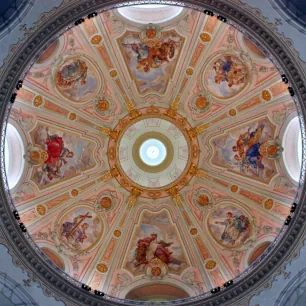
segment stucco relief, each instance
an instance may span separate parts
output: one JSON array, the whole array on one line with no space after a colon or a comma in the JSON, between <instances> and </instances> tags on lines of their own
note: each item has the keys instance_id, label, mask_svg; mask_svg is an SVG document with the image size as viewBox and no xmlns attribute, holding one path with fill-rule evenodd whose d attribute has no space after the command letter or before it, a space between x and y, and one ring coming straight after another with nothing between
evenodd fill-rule
<instances>
[{"instance_id":1,"label":"stucco relief","mask_svg":"<svg viewBox=\"0 0 306 306\"><path fill-rule=\"evenodd\" d=\"M71 273L74 277L81 280L82 279L88 279L88 282L92 281L93 284L95 284L95 288L104 288L104 281L107 285L109 283L109 279L111 274L112 269L110 263L112 259L114 254L119 248L122 244L122 242L120 242L121 237L124 239L123 237L125 233L126 228L125 226L128 222L130 218L128 216L132 217L133 219L133 213L130 214L132 215L128 215L125 210L126 206L123 206L122 210L118 211L116 210L117 208L117 204L112 197L111 191L110 193L105 192L107 193L103 194L101 192L101 197L97 203L96 203L99 208L99 213L101 216L101 218L105 219L107 214L113 213L112 222L117 221L116 219L118 219L114 211L118 212L117 216L120 216L121 219L116 222L115 222L118 226L115 230L110 231L107 235L108 235L107 241L104 246L102 246L101 254L104 254L100 264L102 265L103 263L103 272L99 272L104 275L95 276L97 275L92 276L94 277L90 281L90 276L86 275L87 272L83 271L82 267L86 266L88 258L82 258L82 260L79 260L79 258L70 260L75 268L74 272ZM176 202L171 204L176 205L178 205L177 210L181 211L182 217L181 217L184 221L187 224L192 223L196 223L191 225L190 228L190 233L195 236L192 238L201 248L202 255L201 256L205 257L208 252L209 257L203 261L207 267L212 266L214 264L208 265L208 262L215 262L215 267L210 271L208 268L209 277L206 277L211 280L211 284L210 285L212 286L216 284L223 284L224 280L220 273L224 267L219 263L226 262L226 259L227 261L226 255L232 255L230 261L232 261L229 265L226 263L226 266L230 267L229 270L227 277L230 277L235 274L239 274L236 271L239 271L240 268L242 272L242 268L239 265L239 261L243 255L238 252L234 253L234 251L229 251L225 248L224 254L222 254L223 258L219 260L213 257L219 255L214 252L212 247L208 245L206 241L202 241L201 245L200 239L201 231L200 227L196 230L195 230L198 224L197 223L193 217L193 216L188 206L193 204L186 204L185 202L181 202L184 204L180 207L179 208L178 194L174 192L172 194L176 200ZM266 100L262 97L268 97L269 97L269 95L264 95L260 93L260 98L256 100L255 98L251 101L246 101L246 97L245 97L243 92L246 88L242 89L240 93L238 89L238 91L241 98L241 105L239 105L234 100L235 105L231 105L232 109L224 109L226 110L226 114L220 114L220 116L218 119L218 111L222 112L222 108L221 105L225 105L226 101L220 102L220 104L216 103L217 102L213 100L211 104L210 103L206 104L206 101L202 100L195 100L194 104L194 108L195 107L204 111L200 114L204 117L212 115L211 120L209 119L206 121L211 121L207 123L209 124L212 122L211 126L210 124L211 129L216 127L216 129L219 133L219 124L221 124L230 118L237 117L233 120L240 120L238 119L244 117L244 115L243 111L249 111L255 105L259 105L259 103L262 103L261 106L267 105L265 103L267 102L272 100L274 102L273 98L277 97L277 89L273 88L274 84L271 86L272 90L270 90L271 88L267 89L264 89L269 93L270 93L270 99L266 98L268 100ZM99 180L98 176L101 175L101 170L100 168L98 172L91 171L93 172L88 171L82 179L85 181L81 182L81 178L80 176L80 181L77 182L77 186L78 188L79 194L73 193L76 194L73 199L71 196L72 194L71 190L69 190L69 195L62 198L51 200L54 202L50 203L46 202L41 206L38 206L38 199L36 199L35 205L35 209L30 211L23 210L24 208L23 206L21 209L22 213L24 216L24 220L29 220L29 225L31 221L34 224L36 221L34 220L42 220L38 222L43 222L44 218L44 216L50 216L50 214L54 213L53 210L58 204L58 206L64 203L64 205L76 205L78 197L84 196L82 194L83 192L88 194L85 195L89 197L93 197L94 192L91 188L90 184L95 185L97 182L102 184L103 186L104 182L100 181ZM78 105L76 106L77 112L76 110L69 107L66 107L69 109L64 109L62 108L66 106L56 101L56 104L59 104L57 108L53 107L55 106L50 104L47 100L44 96L42 104L40 104L36 111L39 112L43 110L52 111L56 110L56 116L66 115L64 116L66 121L66 117L68 117L70 121L71 119L69 118L76 118L72 120L78 120L74 122L78 123L72 126L77 129L78 128L82 127L82 128L86 129L86 133L98 133L94 130L96 129L95 124L96 126L97 121L96 121L90 117L82 118L82 116L80 113L84 111L84 114L91 114L88 110L89 108L85 110L85 108L83 108L76 103L74 103L76 102L71 100L71 105ZM208 183L205 180L203 184L204 185L203 189L207 189L205 191L201 190L202 191L198 194L194 194L195 200L192 202L195 207L197 207L198 211L196 212L198 215L205 214L206 208L207 207L211 208L210 207L210 205L215 205L214 201L216 196L218 195L212 190L218 186L219 186L221 190L221 186L220 182L222 182L222 178L223 174L222 171L219 171L220 168L216 167L216 171L220 177L216 178L214 177L215 173L209 173L210 177L208 177L209 183L208 185L212 185L214 186L213 187L209 186L204 186ZM270 207L270 206L264 204L270 199L262 199L262 201L260 201L260 196L256 196L256 192L260 192L254 188L254 190L244 190L247 188L243 188L239 185L245 183L244 181L244 177L240 178L238 178L237 181L234 186L237 186L237 191L235 188L231 188L231 186L226 186L227 182L226 183L226 178L224 179L222 184L223 192L228 193L232 192L234 197L244 196L248 196L251 201L256 201L261 204L257 204L258 206L259 207L255 206L253 202L251 202L251 205L254 205L254 209L253 213L260 221L261 217L256 212L257 210L260 211L260 209L267 209L266 207ZM155 277L157 281L158 277L162 277L167 274L166 268L166 264L160 259L162 263L158 262L156 262L149 266L148 266L146 270L145 268L144 275L151 279ZM267 143L267 145L263 146L261 154L263 156L262 161L261 161L264 166L268 168L267 163L266 165L264 159L270 160L272 159L275 164L278 158L278 154L281 154L281 148L277 148L276 152L275 153L275 149L272 145L279 146L279 143L272 142L274 143ZM123 102L124 104L124 99L120 96L120 92L122 93L124 91L125 85L123 81L121 84L121 75L118 75L120 70L118 69L118 73L116 76L112 76L116 74L109 75L113 78L111 82L109 82L109 87L112 87L111 93L116 92L117 96L113 99L116 99L116 107L117 105L117 99L119 95L119 100ZM189 273L183 273L184 277L184 281L190 288L193 287L197 295L200 291L200 287L201 287L203 283L198 274ZM283 204L284 203L277 203L275 200L269 210L267 210L267 214L275 214L276 217L279 218L279 222L280 224L289 212L288 209L286 210L282 208ZM295 193L295 188L294 186L290 186L286 181L286 174L282 173L277 173L281 175L282 175L277 182L276 180L275 183L275 188L274 190L278 192L280 188L283 192L287 192L283 190L285 189L289 189L288 194L291 189L291 197L294 197ZM78 28L82 31L87 35L88 33L88 37L91 42L94 36L98 35L102 34L99 32L99 27L102 27L100 23L95 23L95 25L85 25L81 25L83 26ZM261 221L261 225L260 229L262 233L267 232L271 233L272 230L273 235L277 236L277 230L275 230L276 226L275 224L276 222L272 224L268 222L270 221L268 216L265 220ZM91 110L95 109L100 116L99 110L103 112L105 112L103 111L112 105L108 105L102 98L102 102L98 101L97 100L95 105L92 100L88 102L88 106L92 107ZM257 67L257 77L259 74L259 76L256 80L258 81L257 86L258 84L260 85L262 80L266 78L269 79L270 77L266 74L260 74L267 69L269 70L269 67ZM186 77L187 72L183 72L181 76L182 83L177 82L179 83L177 84L182 84L181 88L178 88L178 90L184 90L189 91L191 87L185 85L188 83L182 78ZM219 71L222 76L223 80L220 82L227 82L227 74L231 73L231 68L228 69L227 67L221 67L223 68ZM230 152L231 149L235 144L238 140L241 135L242 134L248 132L243 130L243 126L240 131L236 133L231 141L234 143L231 147L227 148ZM242 207L240 211L234 211L233 209L234 214L232 213L234 217L236 212L237 216L236 220L237 219L241 220L240 217L245 216L241 219L247 220L244 218L248 218L247 214L244 214L243 208ZM84 72L79 75L77 74L76 78L76 82L79 83L80 84L75 84L72 86L77 85L78 89L81 88L81 81L84 81ZM109 57L109 62L114 61L111 63L107 63L110 65L110 69L114 69L109 71L115 71L114 67L118 64L113 58L114 57ZM214 36L213 27L209 28L207 25L206 28L200 29L201 34L205 29L205 33L209 30L210 35L211 33L211 38L214 39ZM193 80L191 81L193 84L194 79L192 79L192 75L196 72L196 67L191 68L193 69L188 70L188 80ZM101 47L104 43L106 39L109 39L105 36L101 35L102 39L93 47ZM83 240L83 244L85 244L87 239L85 239L84 236L85 237L87 229L80 229L80 231L85 231L85 233L80 233L80 237L84 238ZM256 165L259 169L261 166L258 156L257 152L255 152L256 161ZM256 135L256 130L260 127L258 126L251 126L250 134L255 133ZM132 281L132 276L131 278L129 274L128 280L125 283L125 278L123 277L121 282L125 285L130 282ZM248 151L248 147L250 144L249 142L244 148L245 152L247 150L248 158L251 153ZM74 220L68 218L63 224L67 222L67 228L69 224L69 222L73 224ZM224 235L224 237L234 236L235 231L233 227L231 234L233 235ZM286 88L283 92L281 88L280 87L279 93L280 93L285 96L286 94ZM262 142L260 138L259 143L261 145L262 145L270 139L264 139L263 143ZM103 148L99 148L99 155L101 155L106 151L103 151ZM231 244L234 239L232 239L230 243L229 241L229 237L226 242L230 247L232 245ZM217 222L221 222L225 223L226 218L224 215L222 220L216 221ZM209 152L207 152L205 145L203 154L207 154L205 156L209 155ZM168 246L164 246L169 249L170 252L172 252L172 245ZM61 192L60 188L55 187L57 188L52 189L60 193ZM237 226L239 231L240 226L243 222L237 221L237 224L241 224ZM188 62L187 58L189 59L192 57L186 57L186 61L188 67L190 63ZM70 39L69 44L72 48L73 47L73 43ZM72 62L67 63L67 66L71 65L72 66L75 64ZM235 269L236 268L235 273L232 273L232 267L233 265ZM187 100L183 101L183 99L181 103L189 104ZM196 247L192 248L192 252L190 253L196 252ZM226 61L230 61L233 59L222 59L228 64ZM153 71L158 68L151 67L149 68ZM281 210L282 216L283 217L279 217L278 211L279 213ZM26 104L28 100L24 99L22 102ZM190 137L196 137L192 135L192 130L190 133ZM244 225L243 224L243 229L248 229L246 228L248 227L245 228L246 220ZM167 63L163 63L160 65L164 65L164 66L168 65ZM136 202L136 207L141 204L138 203L140 202ZM51 238L47 235L45 235L46 239L47 239ZM204 175L203 174L201 179L206 179ZM220 34L218 39L222 40L222 38ZM147 33L150 37L153 33ZM203 88L199 88L199 92L204 89ZM224 44L227 44L228 42L224 40ZM271 78L272 79L274 71L271 74ZM140 237L139 235L139 240L142 238L147 238L145 237ZM119 282L117 287L121 288ZM76 39L74 43L78 44L77 40ZM79 64L76 64L75 67L79 67ZM36 216L36 212L40 215L41 216ZM115 117L115 121L120 118ZM275 170L281 172L279 168ZM269 149L270 144L273 148ZM194 57L193 60L196 60L197 57ZM71 114L75 114L75 116L70 116ZM49 209L45 209L41 207L46 207ZM189 227L187 231L188 235L189 233ZM136 248L135 244L133 245L134 249ZM275 141L276 137L271 140ZM49 108L45 108L46 104ZM107 118L105 121L101 120L104 122L107 122ZM43 194L47 197L47 196L51 196L49 195ZM23 200L27 200L25 196ZM267 225L263 225L266 221ZM236 245L236 241L235 239L234 245ZM126 271L121 275L125 275ZM265 77L260 78L260 76L264 76ZM237 169L238 173L239 171L238 166ZM102 169L106 171L109 169ZM237 179L238 176L233 177ZM86 181L85 180L89 179L89 181L84 182ZM220 226L222 225L220 224L215 224ZM241 232L245 234L244 230ZM90 270L93 268L91 267L88 269ZM185 58L183 58L182 63L185 59ZM198 83L197 86L201 87ZM105 101L109 102L106 98ZM98 53L102 55L102 52ZM18 95L22 97L22 94ZM191 182L191 185L193 185L193 182ZM220 184L218 185L214 185L212 184ZM186 191L182 191L183 194ZM197 219L201 220L201 217ZM207 291L207 288L203 289ZM227 198L228 197L230 196L227 194ZM47 74L43 77L45 78ZM25 84L25 90L26 88L27 84L26 86ZM66 111L68 113L65 115ZM105 117L109 116L107 114ZM98 137L104 137L102 136L98 135L100 136ZM226 148L221 148L225 150ZM239 152L237 153L239 157ZM109 152L111 156L111 154L113 153ZM110 222L109 224L114 224ZM34 225L34 229L35 227L37 225ZM225 253L228 251L230 253ZM50 96L47 98L50 99ZM82 125L81 124L86 124L84 125L86 126ZM98 189L102 186L99 186ZM156 204L154 203L153 207ZM124 251L124 248L121 250ZM204 43L208 43L210 42L206 42ZM197 58L201 58L200 56ZM64 64L64 66L62 68L66 66ZM75 82L74 80L71 82ZM30 89L33 89L34 85L33 87ZM116 95L112 95L112 97L114 96ZM181 121L182 123L183 125L183 121ZM202 149L202 145L201 143L201 147ZM36 194L35 192L35 196L36 198ZM125 193L126 199L127 197ZM85 214L86 216L86 212L84 212ZM200 264L199 262L196 264ZM103 117L102 115L100 118ZM122 202L126 203L125 201ZM277 210L273 210L276 209L277 207ZM197 16L197 14L194 15ZM105 279L108 278L108 280ZM104 69L103 72L104 74ZM272 83L275 81L271 82ZM152 100L153 102L153 97ZM101 103L96 103L99 102ZM215 117L213 116L216 115ZM272 152L273 154L270 153ZM274 185L274 180L273 183ZM56 185L51 185L54 186ZM235 192L233 191L236 190ZM33 218L35 219L30 219ZM42 219L37 219L40 218ZM82 240L81 238L79 239ZM239 237L238 240L240 239ZM206 281L207 283L207 278Z\"/></svg>"}]
</instances>

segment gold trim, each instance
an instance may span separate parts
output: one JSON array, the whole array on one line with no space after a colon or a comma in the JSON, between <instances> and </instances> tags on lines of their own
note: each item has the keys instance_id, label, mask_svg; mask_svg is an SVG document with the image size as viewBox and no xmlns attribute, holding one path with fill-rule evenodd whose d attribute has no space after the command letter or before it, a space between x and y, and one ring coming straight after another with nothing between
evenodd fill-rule
<instances>
[{"instance_id":1,"label":"gold trim","mask_svg":"<svg viewBox=\"0 0 306 306\"><path fill-rule=\"evenodd\" d=\"M165 120L170 122L174 124L181 131L185 138L187 142L188 148L188 160L184 170L180 176L176 180L169 184L162 187L156 188L145 187L136 183L136 182L130 179L125 173L121 166L118 153L116 155L116 164L118 167L122 176L125 178L130 185L147 191L164 191L178 184L181 180L188 172L191 164L192 156L192 145L191 147L192 140L189 138L187 133L182 127L176 120L161 113L157 115L155 114L144 114L134 119L127 121L123 128L119 130L119 134L117 139L115 141L116 151L119 152L119 148L121 140L126 130L131 126L137 122L149 118L157 118ZM168 109L162 109L165 111Z\"/></svg>"},{"instance_id":2,"label":"gold trim","mask_svg":"<svg viewBox=\"0 0 306 306\"><path fill-rule=\"evenodd\" d=\"M182 117L178 114L173 118L166 115L167 110L168 109L154 106L138 109L138 112L142 115L132 119L128 115L120 120L114 131L118 132L118 137L116 139L112 138L109 139L108 150L108 160L110 168L118 167L120 174L116 179L122 187L131 192L133 187L143 191L140 196L146 198L151 198L155 199L169 196L167 190L175 185L180 190L185 187L192 177L193 176L188 174L192 162L196 165L198 164L199 154L198 156L199 149L198 138L190 138L186 129L191 127L187 120ZM187 164L182 174L174 181L166 186L155 188L141 186L127 176L121 166L119 159L118 152L122 136L129 127L137 122L148 118L156 118L163 119L172 123L179 129L180 129L187 142L188 148L188 159Z\"/></svg>"},{"instance_id":3,"label":"gold trim","mask_svg":"<svg viewBox=\"0 0 306 306\"><path fill-rule=\"evenodd\" d=\"M156 173L161 172L168 168L172 161L173 160L174 152L173 146L171 142L166 136L161 133L157 132L148 132L144 134L138 137L138 138L135 142L133 147L132 152L133 159L136 165L142 170L149 173ZM158 165L154 166L152 166L148 165L141 160L140 153L140 148L143 143L149 139L156 139L163 143L164 146L166 147L167 153L166 157L162 163Z\"/></svg>"}]
</instances>

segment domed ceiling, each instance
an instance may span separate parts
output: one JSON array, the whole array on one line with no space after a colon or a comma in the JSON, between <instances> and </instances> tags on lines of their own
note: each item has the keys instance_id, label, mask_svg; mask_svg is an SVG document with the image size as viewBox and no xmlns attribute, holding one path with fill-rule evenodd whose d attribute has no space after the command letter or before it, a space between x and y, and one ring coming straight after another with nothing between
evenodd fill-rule
<instances>
[{"instance_id":1,"label":"domed ceiling","mask_svg":"<svg viewBox=\"0 0 306 306\"><path fill-rule=\"evenodd\" d=\"M10 114L9 123L18 131L23 147L23 166L18 183L10 192L23 224L38 247L55 265L80 282L115 297L148 300L164 300L197 296L247 273L250 266L258 263L272 246L290 212L299 184L291 178L284 160L286 126L298 115L295 105L276 67L262 50L235 28L211 16L185 8L169 20L157 23L131 21L116 10L108 11L86 20L63 34L42 53L27 73Z\"/></svg>"}]
</instances>

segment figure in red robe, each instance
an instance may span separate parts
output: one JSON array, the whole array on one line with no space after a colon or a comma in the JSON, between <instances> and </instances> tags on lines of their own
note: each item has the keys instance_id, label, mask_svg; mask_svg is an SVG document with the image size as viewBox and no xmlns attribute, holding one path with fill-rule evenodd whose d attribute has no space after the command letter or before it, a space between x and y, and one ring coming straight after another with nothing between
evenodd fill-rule
<instances>
[{"instance_id":1,"label":"figure in red robe","mask_svg":"<svg viewBox=\"0 0 306 306\"><path fill-rule=\"evenodd\" d=\"M48 135L46 142L48 157L43 168L43 169L47 174L48 178L52 181L54 177L62 177L60 171L61 168L64 162L65 165L67 162L66 158L72 158L73 156L73 152L69 151L69 149L65 148L64 145L63 138L56 134L51 136Z\"/></svg>"},{"instance_id":2,"label":"figure in red robe","mask_svg":"<svg viewBox=\"0 0 306 306\"><path fill-rule=\"evenodd\" d=\"M137 242L136 255L136 259L137 263L134 265L137 267L143 264L148 264L147 255L147 251L151 243L152 242L157 239L157 234L155 233L153 233L149 236L151 237L146 237L138 240Z\"/></svg>"}]
</instances>

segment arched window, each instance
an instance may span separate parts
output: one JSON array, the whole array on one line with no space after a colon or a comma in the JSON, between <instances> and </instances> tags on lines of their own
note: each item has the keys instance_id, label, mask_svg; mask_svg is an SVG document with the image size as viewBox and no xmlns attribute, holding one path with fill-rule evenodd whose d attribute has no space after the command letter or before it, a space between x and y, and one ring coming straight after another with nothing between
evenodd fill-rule
<instances>
[{"instance_id":1,"label":"arched window","mask_svg":"<svg viewBox=\"0 0 306 306\"><path fill-rule=\"evenodd\" d=\"M298 117L294 117L289 123L285 131L283 140L284 154L284 162L287 170L292 179L298 182L299 180L302 161L302 140L300 126Z\"/></svg>"},{"instance_id":2,"label":"arched window","mask_svg":"<svg viewBox=\"0 0 306 306\"><path fill-rule=\"evenodd\" d=\"M250 265L256 261L264 252L269 246L272 243L268 241L260 245L255 248L251 254L248 259L248 264Z\"/></svg>"},{"instance_id":3,"label":"arched window","mask_svg":"<svg viewBox=\"0 0 306 306\"><path fill-rule=\"evenodd\" d=\"M148 4L146 5L139 5L123 7L118 9L118 12L124 17L131 21L144 24L151 23L160 23L168 21L174 18L180 14L183 9L182 7L164 5L154 4Z\"/></svg>"},{"instance_id":4,"label":"arched window","mask_svg":"<svg viewBox=\"0 0 306 306\"><path fill-rule=\"evenodd\" d=\"M11 189L15 187L20 179L24 166L24 159L23 157L24 153L24 149L22 140L16 128L12 124L8 124L7 127L5 142L5 167L9 188Z\"/></svg>"},{"instance_id":5,"label":"arched window","mask_svg":"<svg viewBox=\"0 0 306 306\"><path fill-rule=\"evenodd\" d=\"M183 289L167 284L152 284L148 285L145 285L141 287L132 290L127 294L125 298L131 300L136 300L150 302L155 302L168 301L178 299L188 298L189 296Z\"/></svg>"}]
</instances>

